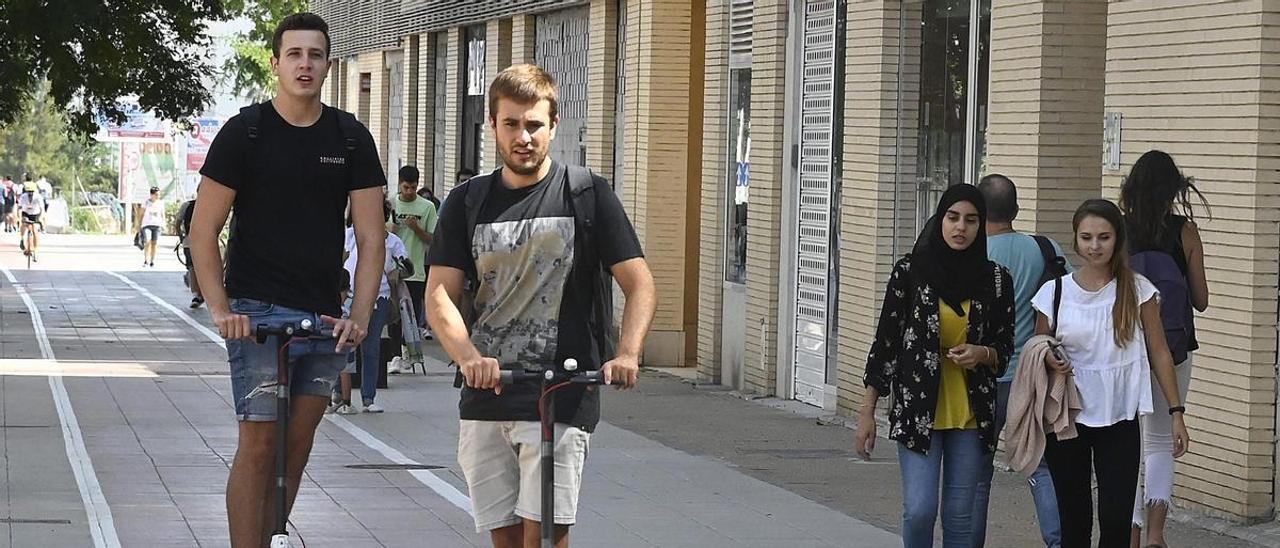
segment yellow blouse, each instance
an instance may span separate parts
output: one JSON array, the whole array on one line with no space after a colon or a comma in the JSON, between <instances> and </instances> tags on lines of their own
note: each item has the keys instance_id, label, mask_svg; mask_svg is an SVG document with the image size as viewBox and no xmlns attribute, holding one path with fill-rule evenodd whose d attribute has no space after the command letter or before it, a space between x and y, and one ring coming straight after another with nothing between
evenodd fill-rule
<instances>
[{"instance_id":1,"label":"yellow blouse","mask_svg":"<svg viewBox=\"0 0 1280 548\"><path fill-rule=\"evenodd\" d=\"M977 425L975 416L970 405L965 374L965 370L947 356L948 349L965 343L968 329L968 315L971 301L966 300L961 305L967 315L959 317L950 306L940 302L940 329L939 338L942 367L935 417L934 430L958 429L976 429Z\"/></svg>"}]
</instances>

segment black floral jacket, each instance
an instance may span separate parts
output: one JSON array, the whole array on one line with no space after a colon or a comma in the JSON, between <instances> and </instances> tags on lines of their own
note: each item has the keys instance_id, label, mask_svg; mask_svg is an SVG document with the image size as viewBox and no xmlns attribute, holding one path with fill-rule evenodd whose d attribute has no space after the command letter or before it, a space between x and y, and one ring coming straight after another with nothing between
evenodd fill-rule
<instances>
[{"instance_id":1,"label":"black floral jacket","mask_svg":"<svg viewBox=\"0 0 1280 548\"><path fill-rule=\"evenodd\" d=\"M935 292L925 281L911 277L911 255L907 254L896 263L888 284L875 337L866 366L865 385L876 388L881 396L889 396L889 438L902 443L911 450L927 454L930 445L941 375L939 302ZM996 398L996 381L1007 367L1013 350L1015 317L1012 279L1006 268L988 261L993 273L992 281L996 286L990 296L971 299L966 342L991 347L999 354L997 367L980 366L965 373L969 401L987 452L995 452L997 434L994 430Z\"/></svg>"}]
</instances>

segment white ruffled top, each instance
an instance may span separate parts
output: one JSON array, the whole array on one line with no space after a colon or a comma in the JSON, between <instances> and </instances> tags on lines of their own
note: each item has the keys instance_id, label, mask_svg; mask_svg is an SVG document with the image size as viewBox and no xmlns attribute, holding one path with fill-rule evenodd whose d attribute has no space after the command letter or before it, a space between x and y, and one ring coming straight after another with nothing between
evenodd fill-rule
<instances>
[{"instance_id":1,"label":"white ruffled top","mask_svg":"<svg viewBox=\"0 0 1280 548\"><path fill-rule=\"evenodd\" d=\"M1092 427L1103 427L1153 412L1151 375L1144 334L1140 323L1133 339L1123 347L1115 345L1112 309L1115 301L1117 281L1113 280L1097 292L1089 292L1079 285L1071 273L1063 278L1057 335L1073 367L1075 383L1084 406L1076 419L1076 423ZM1055 284L1047 281L1032 298L1032 306L1052 321ZM1139 306L1160 294L1154 285L1143 276L1135 274Z\"/></svg>"}]
</instances>

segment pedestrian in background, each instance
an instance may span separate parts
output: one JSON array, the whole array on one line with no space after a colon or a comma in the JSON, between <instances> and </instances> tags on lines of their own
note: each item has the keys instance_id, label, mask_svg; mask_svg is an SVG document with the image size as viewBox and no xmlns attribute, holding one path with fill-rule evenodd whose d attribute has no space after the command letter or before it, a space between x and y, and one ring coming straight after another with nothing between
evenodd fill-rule
<instances>
[{"instance_id":1,"label":"pedestrian in background","mask_svg":"<svg viewBox=\"0 0 1280 548\"><path fill-rule=\"evenodd\" d=\"M1041 281L1051 269L1058 270L1048 275L1056 277L1062 273L1060 269L1070 269L1057 242L1041 235L1026 234L1015 230L1013 224L1019 211L1016 185L1008 177L998 174L984 176L977 186L987 204L986 232L988 258L1008 269L1012 278L1015 307L1015 332L1013 348L1008 367L997 383L995 429L998 437L1005 427L1012 383L1023 347L1035 332L1035 317L1030 300L1041 285ZM1056 496L1046 461L1042 458L1036 470L1028 480L1042 539L1047 548L1056 548L1062 544ZM980 548L985 545L991 486L995 468L993 460L984 460L984 470L979 479L974 505L973 547Z\"/></svg>"},{"instance_id":2,"label":"pedestrian in background","mask_svg":"<svg viewBox=\"0 0 1280 548\"><path fill-rule=\"evenodd\" d=\"M381 363L381 334L389 322L393 308L391 301L391 288L388 277L398 269L397 260L407 258L407 253L404 243L394 234L386 231L383 227L385 252L379 289L374 309L368 324L368 336L358 347L361 371L361 381L362 411L366 413L382 413L386 409L375 401ZM359 255L359 251L354 227L347 227L343 251L347 256L343 267L349 272L355 273ZM390 219L392 212L390 204L384 202L384 222ZM343 394L343 400L349 401L350 385L347 385L347 392ZM349 283L354 286L354 274Z\"/></svg>"},{"instance_id":3,"label":"pedestrian in background","mask_svg":"<svg viewBox=\"0 0 1280 548\"><path fill-rule=\"evenodd\" d=\"M1144 277L1130 270L1127 252L1127 231L1120 209L1109 200L1093 199L1084 202L1073 215L1074 247L1084 264L1079 270L1041 288L1031 302L1037 312L1037 335L1056 334L1067 361L1062 362L1045 352L1045 365L1058 372L1071 373L1083 406L1076 418L1077 437L1061 440L1049 433L1045 452L1057 496L1064 548L1082 548L1090 546L1093 522L1093 480L1096 476L1099 548L1129 547L1139 462L1139 417L1157 412L1172 415L1173 457L1185 453L1189 442L1171 358L1161 325L1157 289ZM1153 370L1169 407L1153 410L1151 374Z\"/></svg>"},{"instance_id":4,"label":"pedestrian in background","mask_svg":"<svg viewBox=\"0 0 1280 548\"><path fill-rule=\"evenodd\" d=\"M1194 192L1207 210L1208 204L1191 179L1183 175L1170 155L1153 149L1138 158L1122 185L1120 204L1130 238L1129 250L1134 270L1152 282L1160 292L1160 317L1172 358L1180 401L1186 402L1192 371L1192 354L1198 347L1194 322L1195 311L1204 312L1209 305L1209 292L1205 270L1203 245L1190 202L1190 194ZM1157 411L1168 406L1162 391L1153 385L1153 407L1157 412L1141 417L1145 478L1144 487L1135 500L1132 546L1138 546L1143 525L1147 530L1146 546L1165 547L1164 530L1174 482L1174 443L1171 417Z\"/></svg>"},{"instance_id":5,"label":"pedestrian in background","mask_svg":"<svg viewBox=\"0 0 1280 548\"><path fill-rule=\"evenodd\" d=\"M978 479L996 449L995 414L997 378L1004 372L1014 347L1014 286L1009 272L987 258L986 205L981 193L971 185L954 185L946 191L912 251L897 262L889 280L874 342L867 361L865 384L867 391L858 423L855 450L869 460L876 439L875 404L881 395L890 395L889 438L897 442L903 492L903 543L906 548L932 547L941 495L943 545L948 548L970 548L972 544L972 511Z\"/></svg>"},{"instance_id":6,"label":"pedestrian in background","mask_svg":"<svg viewBox=\"0 0 1280 548\"><path fill-rule=\"evenodd\" d=\"M160 188L151 186L149 199L144 203L141 225L141 239L143 244L144 262L143 267L154 267L154 261L161 229L164 224L164 204L160 197Z\"/></svg>"}]
</instances>

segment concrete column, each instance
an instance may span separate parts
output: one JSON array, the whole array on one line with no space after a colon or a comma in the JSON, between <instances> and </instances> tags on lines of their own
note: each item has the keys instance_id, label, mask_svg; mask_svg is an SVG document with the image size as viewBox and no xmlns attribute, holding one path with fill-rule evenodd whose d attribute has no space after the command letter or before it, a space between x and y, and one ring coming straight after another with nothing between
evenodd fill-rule
<instances>
[{"instance_id":1,"label":"concrete column","mask_svg":"<svg viewBox=\"0 0 1280 548\"><path fill-rule=\"evenodd\" d=\"M1186 420L1193 442L1188 453L1179 459L1174 492L1175 503L1222 518L1250 523L1274 519L1275 481L1277 272L1280 260L1280 173L1276 170L1280 138L1280 92L1271 76L1280 57L1274 45L1280 40L1280 7L1272 2L1184 2L1173 5L1155 0L1107 3L1105 111L1122 115L1120 168L1103 173L1103 194L1116 199L1123 179L1140 155L1155 148L1171 154L1183 174L1192 176L1210 204L1212 216L1197 204L1194 210L1203 243L1212 306L1195 320L1200 348L1195 354Z\"/></svg>"},{"instance_id":2,"label":"concrete column","mask_svg":"<svg viewBox=\"0 0 1280 548\"><path fill-rule=\"evenodd\" d=\"M691 131L691 116L699 116L697 123L701 127L700 98L701 62L691 61L691 47L700 46L703 34L701 9L681 0L658 0L643 2L631 2L627 43L637 44L634 63L628 60L629 80L635 108L627 110L629 132L626 153L635 160L628 161L623 199L640 237L659 287L665 288L659 293L658 312L644 352L646 365L683 365L693 358L696 329L696 306L697 208L701 196L696 185L689 185L692 172L696 175L701 158L701 131Z\"/></svg>"},{"instance_id":3,"label":"concrete column","mask_svg":"<svg viewBox=\"0 0 1280 548\"><path fill-rule=\"evenodd\" d=\"M915 171L918 119L920 48L920 2L908 2L903 22L901 1L871 0L848 3L845 52L843 170L841 205L841 243L837 409L843 414L853 414L862 403L866 359L871 346L888 277L899 255L906 252L914 239Z\"/></svg>"},{"instance_id":4,"label":"concrete column","mask_svg":"<svg viewBox=\"0 0 1280 548\"><path fill-rule=\"evenodd\" d=\"M1016 226L1023 230L1044 233L1064 242L1070 242L1070 218L1081 201L1100 193L1103 105L1107 23L1106 0L1018 0L994 3L992 13L990 119L988 130L988 172L1004 173L1018 185L1021 212Z\"/></svg>"},{"instance_id":5,"label":"concrete column","mask_svg":"<svg viewBox=\"0 0 1280 548\"><path fill-rule=\"evenodd\" d=\"M501 19L488 22L486 28L485 65L486 81L491 83L500 71L512 65L512 19ZM486 120L483 139L485 140L483 165L481 173L494 168L501 164L501 157L495 145L496 141L492 129L487 122L488 114L486 105Z\"/></svg>"},{"instance_id":6,"label":"concrete column","mask_svg":"<svg viewBox=\"0 0 1280 548\"><path fill-rule=\"evenodd\" d=\"M448 51L447 58L450 64L446 80L446 120L443 188L446 195L456 184L456 173L458 169L458 145L460 137L460 117L461 111L459 102L466 71L465 60L461 49L463 36L462 28L455 27L448 30Z\"/></svg>"},{"instance_id":7,"label":"concrete column","mask_svg":"<svg viewBox=\"0 0 1280 548\"><path fill-rule=\"evenodd\" d=\"M521 15L513 16L511 29L512 41L512 64L529 64L534 63L536 47L536 20L534 15Z\"/></svg>"}]
</instances>

